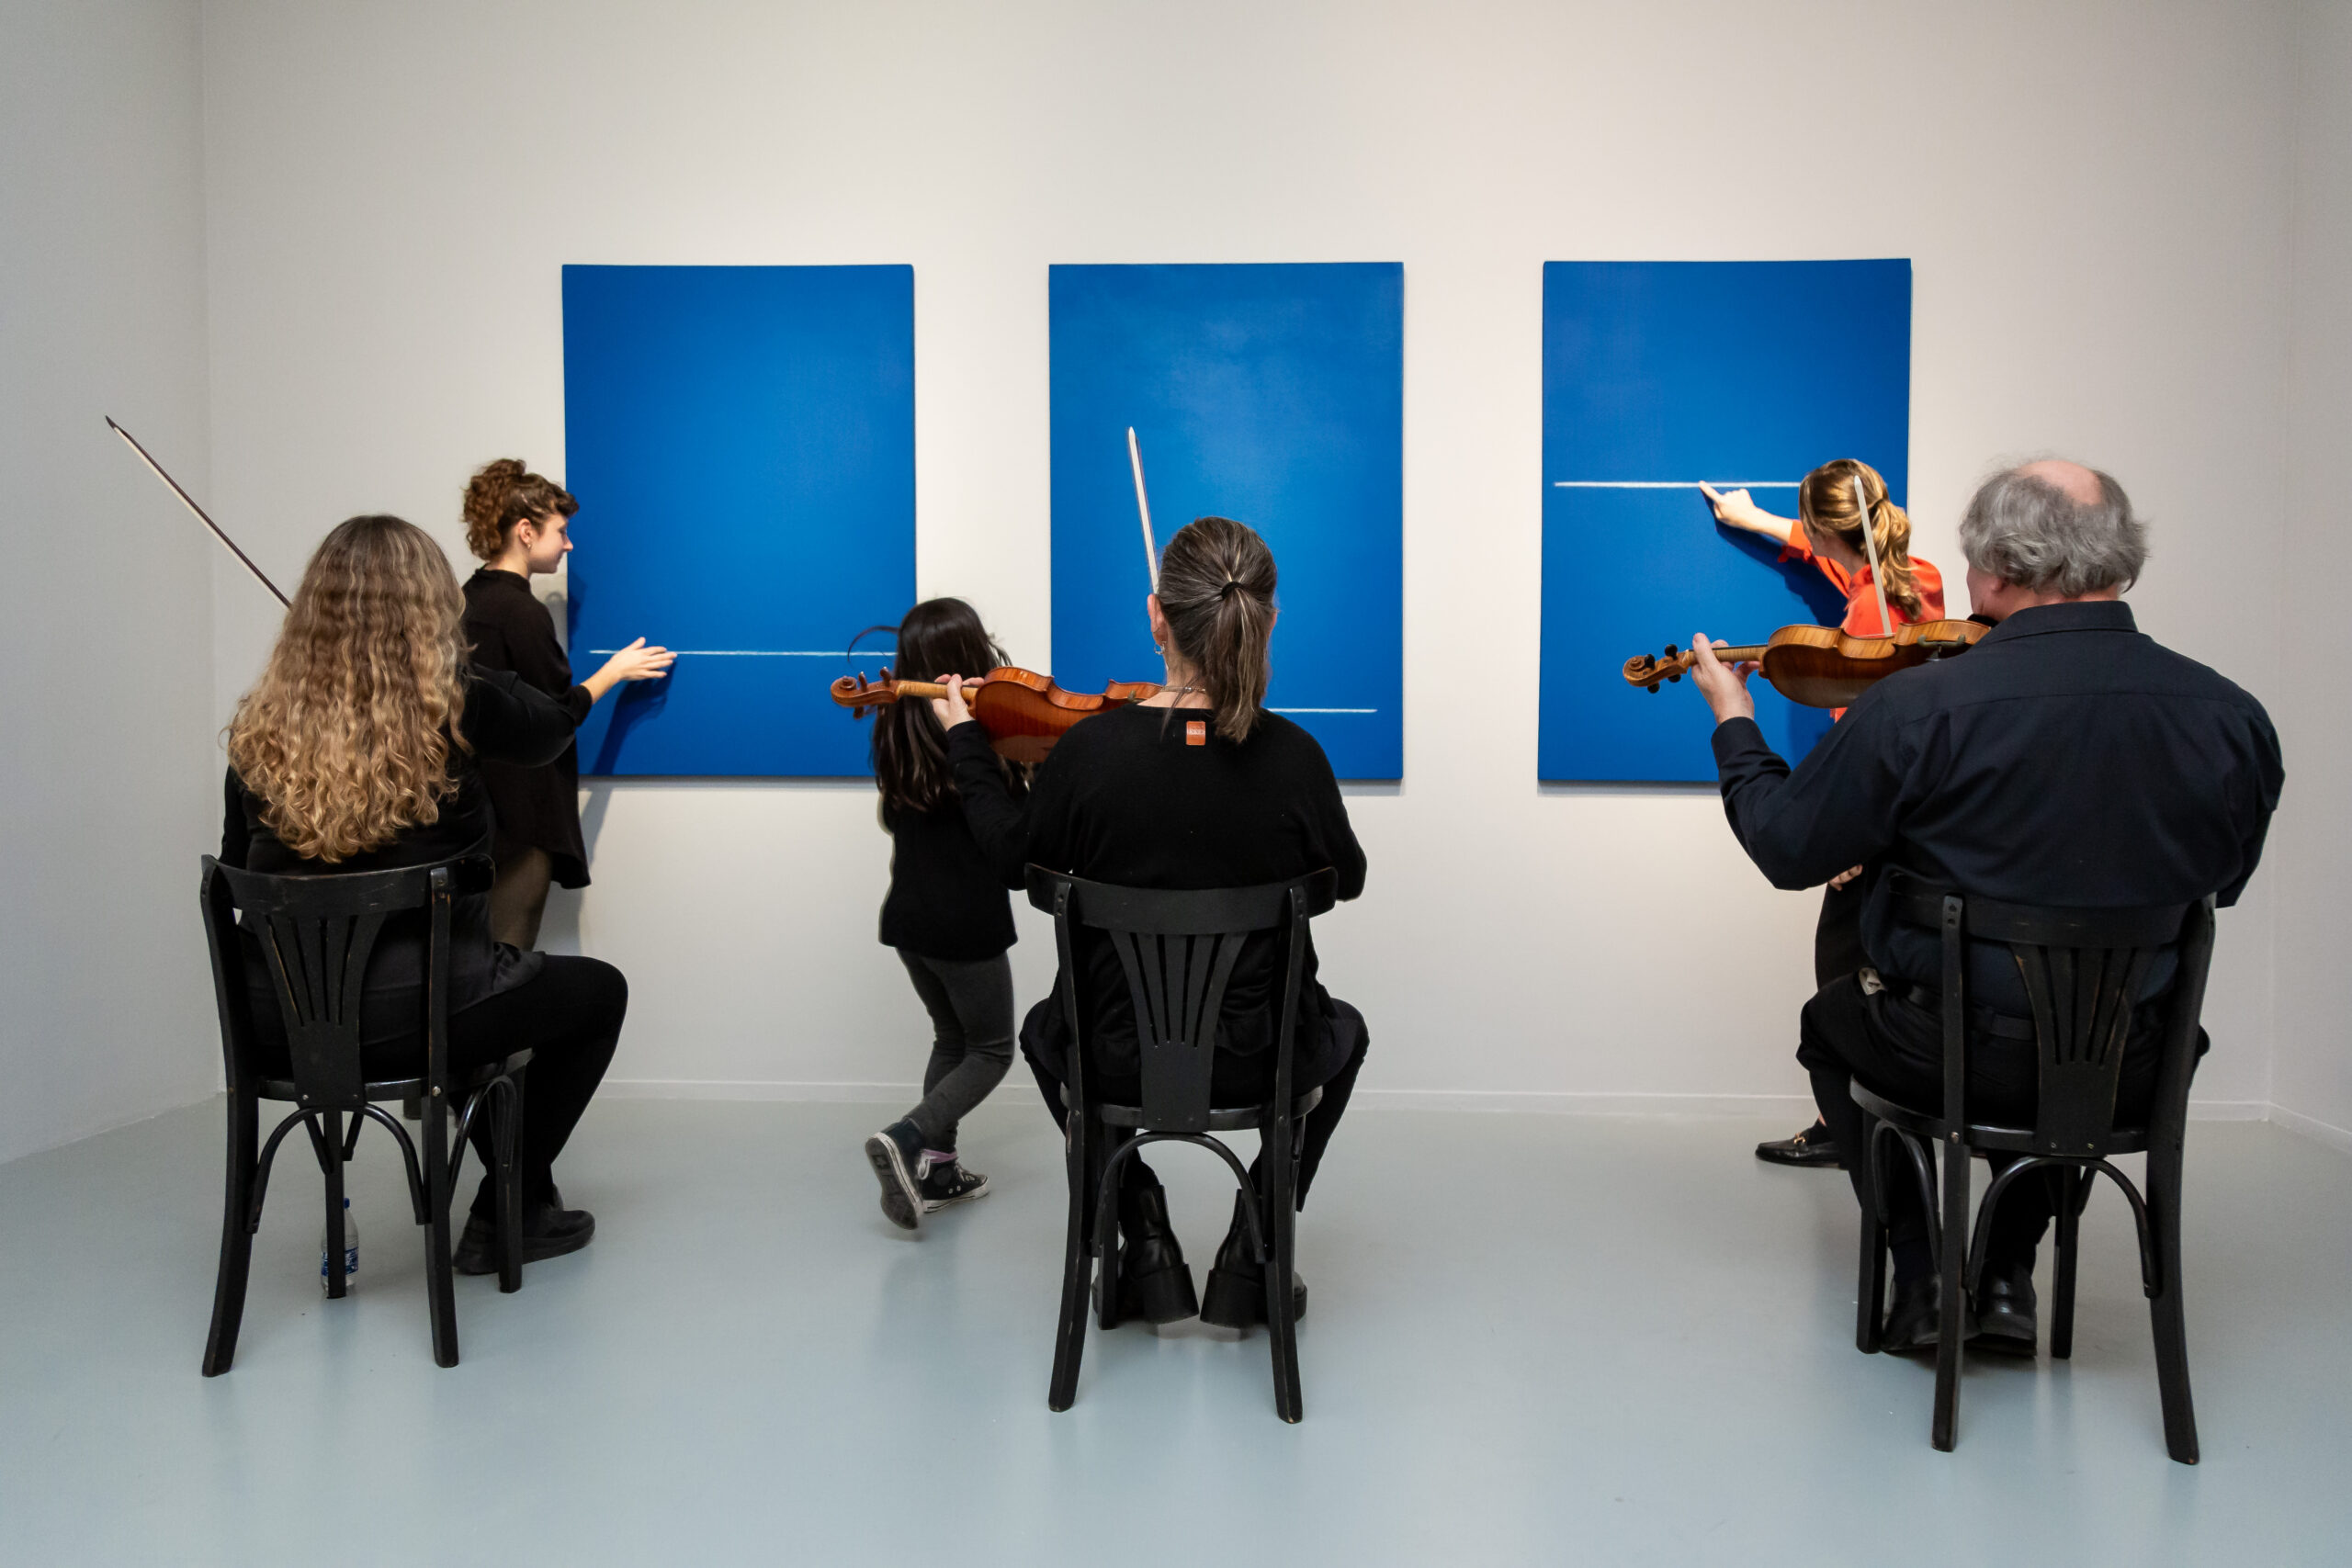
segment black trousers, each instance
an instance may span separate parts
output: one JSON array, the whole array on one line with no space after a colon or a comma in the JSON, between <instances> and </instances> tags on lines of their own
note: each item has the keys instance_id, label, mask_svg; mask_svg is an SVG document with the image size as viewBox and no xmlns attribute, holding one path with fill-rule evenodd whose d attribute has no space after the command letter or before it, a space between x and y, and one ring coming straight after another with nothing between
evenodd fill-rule
<instances>
[{"instance_id":1,"label":"black trousers","mask_svg":"<svg viewBox=\"0 0 2352 1568\"><path fill-rule=\"evenodd\" d=\"M1368 1032L1363 1015L1351 1005L1333 998L1334 1013L1324 1021L1330 1050L1323 1057L1340 1064L1321 1083L1323 1098L1305 1119L1299 1130L1299 1172L1295 1201L1301 1210L1321 1158L1346 1108L1368 1048ZM1058 1052L1041 1048L1043 1018L1060 1003L1050 998L1033 1007L1021 1032L1021 1046L1056 1123L1066 1132L1069 1111L1063 1100ZM1113 1103L1136 1103L1141 1096L1138 1079L1102 1074L1089 1065L1090 1083L1095 1099ZM1271 1090L1270 1081L1247 1093L1246 1087L1220 1072L1216 1081L1216 1104L1261 1101ZM1127 1161L1123 1180L1148 1181L1151 1175L1139 1154ZM1261 1179L1262 1154L1249 1168L1253 1184ZM1306 1080L1295 1086L1301 1095L1318 1084Z\"/></svg>"},{"instance_id":2,"label":"black trousers","mask_svg":"<svg viewBox=\"0 0 2352 1568\"><path fill-rule=\"evenodd\" d=\"M934 1039L923 1078L923 1099L907 1115L932 1150L948 1154L956 1151L960 1122L993 1090L1010 1070L1013 1051L1014 993L1008 955L970 962L934 959L902 948L896 950L933 1025Z\"/></svg>"},{"instance_id":3,"label":"black trousers","mask_svg":"<svg viewBox=\"0 0 2352 1568\"><path fill-rule=\"evenodd\" d=\"M1943 1098L1940 1015L1885 991L1867 996L1858 976L1847 975L1825 984L1803 1010L1798 1061L1809 1073L1818 1111L1846 1156L1846 1168L1860 1204L1872 1203L1865 1136L1865 1114L1849 1095L1854 1081L1901 1103L1924 1110L1939 1108ZM1967 1110L1972 1118L2030 1127L2038 1102L2038 1066L2035 1043L1971 1032L1968 1043ZM1988 1257L1997 1262L2029 1265L2055 1210L2052 1185L2029 1174L2007 1190L1987 1238ZM1899 1279L1924 1273L1928 1216L1908 1164L1891 1145L1887 1152L1889 1239L1895 1251ZM2119 1120L2132 1121L2147 1113L2159 1065L2157 1021L2152 1017L2128 1041L2117 1102ZM2023 1156L1996 1154L1989 1157L1994 1177Z\"/></svg>"},{"instance_id":4,"label":"black trousers","mask_svg":"<svg viewBox=\"0 0 2352 1568\"><path fill-rule=\"evenodd\" d=\"M628 987L620 971L609 964L585 957L547 955L533 978L451 1014L449 1045L453 1077L526 1048L536 1054L522 1076L524 1114L517 1151L526 1207L546 1204L556 1195L551 1168L594 1095L614 1055L627 1007ZM421 1043L409 1040L363 1046L363 1066L371 1079L422 1076L425 1068ZM277 1075L289 1071L274 1007L267 1015L254 1010L264 1069ZM478 1112L470 1139L488 1173L494 1164L488 1114ZM492 1180L486 1173L472 1204L473 1212L488 1219L496 1213Z\"/></svg>"}]
</instances>

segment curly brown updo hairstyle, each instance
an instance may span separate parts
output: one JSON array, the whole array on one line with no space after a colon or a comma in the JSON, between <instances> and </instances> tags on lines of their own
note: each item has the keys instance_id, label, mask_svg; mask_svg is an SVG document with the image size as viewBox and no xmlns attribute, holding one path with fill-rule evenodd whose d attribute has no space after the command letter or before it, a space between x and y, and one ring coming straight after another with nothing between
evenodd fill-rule
<instances>
[{"instance_id":1,"label":"curly brown updo hairstyle","mask_svg":"<svg viewBox=\"0 0 2352 1568\"><path fill-rule=\"evenodd\" d=\"M554 515L571 516L578 511L577 501L559 484L528 469L521 459L503 458L487 464L473 475L466 489L463 509L469 547L484 562L494 560L504 549L513 528L524 522L541 523Z\"/></svg>"},{"instance_id":2,"label":"curly brown updo hairstyle","mask_svg":"<svg viewBox=\"0 0 2352 1568\"><path fill-rule=\"evenodd\" d=\"M1169 541L1160 564L1158 596L1173 644L1213 705L1215 733L1231 741L1244 741L1259 723L1270 675L1268 646L1274 615L1277 576L1273 556L1261 536L1243 523L1209 515L1185 525Z\"/></svg>"}]
</instances>

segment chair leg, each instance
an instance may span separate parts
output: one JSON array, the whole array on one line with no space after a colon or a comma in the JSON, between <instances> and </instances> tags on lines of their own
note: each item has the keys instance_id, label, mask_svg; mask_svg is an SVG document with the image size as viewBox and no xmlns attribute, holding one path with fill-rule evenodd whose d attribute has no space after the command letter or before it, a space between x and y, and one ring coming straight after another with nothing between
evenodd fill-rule
<instances>
[{"instance_id":1,"label":"chair leg","mask_svg":"<svg viewBox=\"0 0 2352 1568\"><path fill-rule=\"evenodd\" d=\"M1939 1264L1939 1325L1931 1442L1938 1450L1951 1451L1956 1441L1956 1408L1965 1333L1966 1300L1964 1281L1968 1259L1971 1169L1969 1149L1954 1135L1947 1135L1944 1144L1942 1191L1942 1237Z\"/></svg>"},{"instance_id":2,"label":"chair leg","mask_svg":"<svg viewBox=\"0 0 2352 1568\"><path fill-rule=\"evenodd\" d=\"M232 1363L249 1279L252 1243L251 1209L256 1158L258 1106L256 1097L248 1089L230 1094L226 1120L226 1168L221 1245L216 1280L216 1297L202 1367L203 1376L211 1377L226 1371Z\"/></svg>"},{"instance_id":3,"label":"chair leg","mask_svg":"<svg viewBox=\"0 0 2352 1568\"><path fill-rule=\"evenodd\" d=\"M1875 1119L1868 1119L1862 1156L1867 1160L1871 1201L1862 1203L1857 1292L1856 1348L1862 1354L1878 1354L1883 1347L1888 1249L1887 1231L1882 1218L1883 1202L1878 1190L1883 1178L1878 1156L1882 1141Z\"/></svg>"},{"instance_id":4,"label":"chair leg","mask_svg":"<svg viewBox=\"0 0 2352 1568\"><path fill-rule=\"evenodd\" d=\"M522 1210L519 1168L516 1153L522 1132L524 1083L520 1077L509 1077L502 1101L503 1114L493 1122L493 1145L498 1161L497 1191L501 1215L501 1239L500 1290L503 1294L519 1291L523 1281Z\"/></svg>"},{"instance_id":5,"label":"chair leg","mask_svg":"<svg viewBox=\"0 0 2352 1568\"><path fill-rule=\"evenodd\" d=\"M2077 1251L2080 1214L2096 1178L2092 1173L2052 1170L2050 1179L2056 1190L2055 1237L2050 1348L2053 1360L2071 1358L2077 1272Z\"/></svg>"},{"instance_id":6,"label":"chair leg","mask_svg":"<svg viewBox=\"0 0 2352 1568\"><path fill-rule=\"evenodd\" d=\"M457 1366L459 1358L455 1308L449 1216L452 1200L448 1143L448 1111L446 1097L436 1093L426 1098L423 1124L425 1145L425 1169L430 1221L426 1242L426 1272L433 1348L436 1364L444 1368Z\"/></svg>"},{"instance_id":7,"label":"chair leg","mask_svg":"<svg viewBox=\"0 0 2352 1568\"><path fill-rule=\"evenodd\" d=\"M2167 1451L2172 1460L2184 1464L2197 1464L2200 1458L2188 1363L2180 1244L2180 1171L2177 1157L2162 1161L2151 1155L2147 1201L2155 1253L2157 1289L2151 1294L2150 1306Z\"/></svg>"},{"instance_id":8,"label":"chair leg","mask_svg":"<svg viewBox=\"0 0 2352 1568\"><path fill-rule=\"evenodd\" d=\"M1269 1254L1263 1269L1272 1366L1278 1416L1285 1422L1297 1423L1303 1419L1303 1396L1298 1368L1294 1292L1295 1203L1290 1180L1272 1180L1262 1209Z\"/></svg>"},{"instance_id":9,"label":"chair leg","mask_svg":"<svg viewBox=\"0 0 2352 1568\"><path fill-rule=\"evenodd\" d=\"M346 1247L345 1218L344 1146L341 1111L330 1111L322 1113L323 1128L319 1152L325 1176L326 1246L323 1264L326 1279L326 1295L331 1299L342 1299L348 1292L343 1263Z\"/></svg>"},{"instance_id":10,"label":"chair leg","mask_svg":"<svg viewBox=\"0 0 2352 1568\"><path fill-rule=\"evenodd\" d=\"M1085 1339L1091 1263L1088 1231L1093 1194L1091 1190L1088 1140L1079 1114L1073 1111L1067 1145L1066 1172L1069 1197L1063 1282L1057 1319L1055 1356L1049 1394L1049 1410L1066 1412L1074 1402ZM1115 1271L1105 1268L1105 1292L1115 1290Z\"/></svg>"}]
</instances>

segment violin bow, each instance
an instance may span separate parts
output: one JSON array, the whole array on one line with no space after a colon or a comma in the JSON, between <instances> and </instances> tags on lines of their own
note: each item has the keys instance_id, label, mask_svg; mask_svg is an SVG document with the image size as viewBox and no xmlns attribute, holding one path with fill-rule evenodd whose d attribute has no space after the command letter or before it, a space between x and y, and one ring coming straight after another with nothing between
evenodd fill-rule
<instances>
[{"instance_id":1,"label":"violin bow","mask_svg":"<svg viewBox=\"0 0 2352 1568\"><path fill-rule=\"evenodd\" d=\"M1136 433L1133 427L1128 427L1126 434L1135 490L1152 592L1157 594L1159 588L1158 556L1147 496L1144 474Z\"/></svg>"},{"instance_id":2,"label":"violin bow","mask_svg":"<svg viewBox=\"0 0 2352 1568\"><path fill-rule=\"evenodd\" d=\"M189 494L147 451L131 434L107 415L105 422L166 485L188 509L283 605L289 605L287 596L234 542Z\"/></svg>"},{"instance_id":3,"label":"violin bow","mask_svg":"<svg viewBox=\"0 0 2352 1568\"><path fill-rule=\"evenodd\" d=\"M1877 603L1881 616L1881 637L1892 637L1893 629L1875 540L1874 524L1860 476L1858 472L1852 478L1854 492L1862 523L1862 528Z\"/></svg>"}]
</instances>

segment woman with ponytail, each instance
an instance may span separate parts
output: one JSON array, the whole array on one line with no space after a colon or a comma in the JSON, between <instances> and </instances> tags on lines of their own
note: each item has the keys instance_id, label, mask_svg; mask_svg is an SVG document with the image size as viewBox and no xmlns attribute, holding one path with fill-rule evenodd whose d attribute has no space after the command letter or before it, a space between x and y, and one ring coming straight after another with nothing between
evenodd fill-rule
<instances>
[{"instance_id":1,"label":"woman with ponytail","mask_svg":"<svg viewBox=\"0 0 2352 1568\"><path fill-rule=\"evenodd\" d=\"M1181 529L1168 544L1146 615L1167 667L1166 689L1152 700L1095 716L1068 731L1039 769L1025 805L1012 798L980 724L972 721L957 680L935 705L970 829L1006 886L1021 886L1029 863L1093 881L1148 888L1207 889L1277 883L1332 867L1342 900L1361 895L1367 868L1327 757L1306 731L1263 706L1275 610L1276 563L1261 536L1236 521L1206 516ZM1120 1310L1159 1324L1190 1316L1237 1328L1263 1321L1264 1279L1247 1245L1242 1201L1200 1297L1196 1295L1158 1181L1141 1158L1128 1160L1121 1185ZM1303 1123L1298 1195L1302 1203L1361 1067L1368 1038L1362 1015L1321 986L1311 944L1306 952L1293 1070L1297 1092L1320 1085L1324 1098ZM1216 1104L1254 1104L1272 1093L1280 942L1264 932L1246 945L1229 978L1214 1071ZM1073 954L1078 992L1091 1014L1086 1070L1105 1099L1131 1100L1140 1093L1136 1029L1123 969L1107 938L1090 931ZM1058 1001L1049 998L1029 1011L1019 1036L1050 1112L1062 1123L1067 1030ZM1304 1311L1305 1285L1294 1279L1294 1294Z\"/></svg>"},{"instance_id":2,"label":"woman with ponytail","mask_svg":"<svg viewBox=\"0 0 2352 1568\"><path fill-rule=\"evenodd\" d=\"M578 503L560 487L510 457L487 464L469 480L463 503L469 547L486 564L466 582L464 628L476 669L508 671L571 711L576 725L614 684L662 677L674 656L639 638L577 685L549 614L529 589L531 576L554 572L572 547L567 527ZM497 818L493 859L496 870L490 908L493 939L525 950L535 949L550 883L578 889L590 882L579 815L577 748L567 746L554 761L539 767L486 761L481 773Z\"/></svg>"},{"instance_id":3,"label":"woman with ponytail","mask_svg":"<svg viewBox=\"0 0 2352 1568\"><path fill-rule=\"evenodd\" d=\"M1808 473L1798 488L1799 517L1791 521L1762 511L1744 488L1723 493L1701 485L1720 523L1779 540L1784 546L1781 560L1810 561L1846 598L1840 628L1852 637L1882 637L1901 626L1945 618L1942 576L1933 564L1910 555L1911 523L1905 510L1893 502L1883 477L1866 462L1841 457ZM1862 896L1853 888L1861 867L1855 867L1828 884L1816 931L1815 964L1817 988L1855 974L1865 964L1860 931ZM1840 1168L1844 1156L1820 1120L1792 1137L1759 1144L1757 1156L1772 1163ZM1872 546L1883 574L1885 624L1870 563Z\"/></svg>"}]
</instances>

